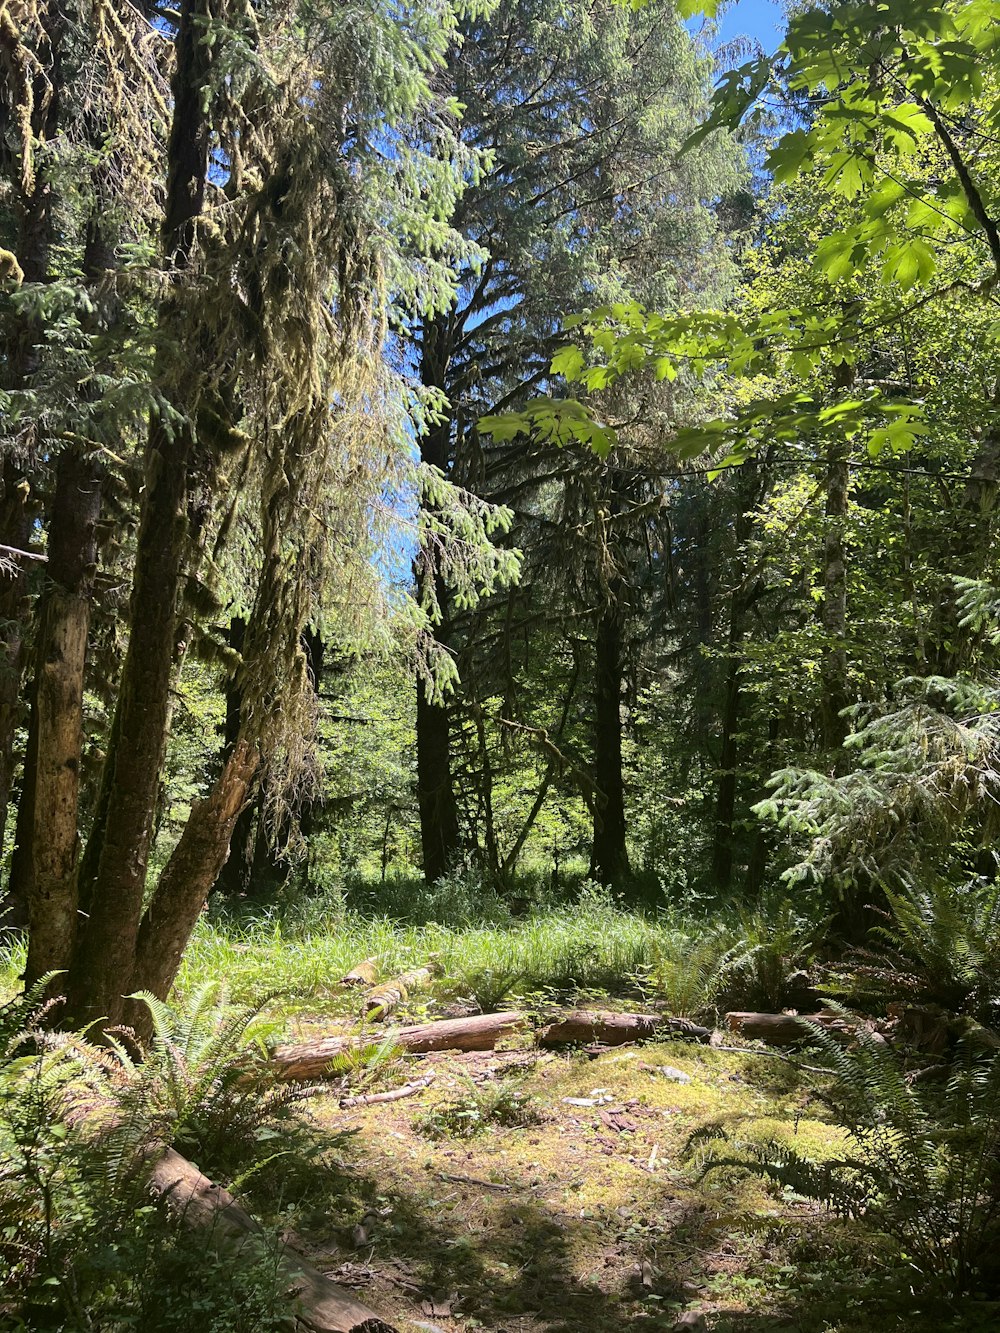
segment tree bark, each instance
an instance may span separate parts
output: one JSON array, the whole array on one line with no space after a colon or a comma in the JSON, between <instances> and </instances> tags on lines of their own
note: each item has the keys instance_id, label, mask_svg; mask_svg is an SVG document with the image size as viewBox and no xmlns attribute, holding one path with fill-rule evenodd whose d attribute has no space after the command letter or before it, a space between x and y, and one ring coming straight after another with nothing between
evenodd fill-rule
<instances>
[{"instance_id":1,"label":"tree bark","mask_svg":"<svg viewBox=\"0 0 1000 1333\"><path fill-rule=\"evenodd\" d=\"M14 763L14 736L21 714L20 691L26 659L25 629L28 586L27 562L15 556L12 570L0 569L0 857L3 853ZM59 5L45 7L39 16L43 37L38 68L26 74L32 84L31 106L19 108L29 114L31 137L42 145L52 141L58 133L62 108L62 48L65 20ZM24 283L39 284L48 282L55 196L52 182L43 162L37 169L31 186L15 197L17 257ZM3 495L0 501L0 543L18 550L28 550L38 506L27 464L9 451L3 461ZM12 319L0 342L0 373L5 387L17 391L26 388L38 366L41 329L31 316Z\"/></svg>"},{"instance_id":2,"label":"tree bark","mask_svg":"<svg viewBox=\"0 0 1000 1333\"><path fill-rule=\"evenodd\" d=\"M724 893L731 887L734 861L735 817L738 774L738 747L737 732L740 718L741 686L740 635L736 627L735 617L737 613L734 605L733 612L734 620L730 635L723 707L721 721L722 734L714 818L712 858L712 883L718 891Z\"/></svg>"},{"instance_id":3,"label":"tree bark","mask_svg":"<svg viewBox=\"0 0 1000 1333\"><path fill-rule=\"evenodd\" d=\"M431 884L455 868L461 853L461 836L452 764L450 715L447 703L428 698L425 683L418 678L416 719L417 783L424 878ZM421 375L423 385L445 391L449 358L448 318L439 316L424 322ZM416 560L415 570L418 598L426 602L432 593L442 616L434 633L441 644L448 644L447 590L439 573L434 549L426 541ZM452 421L448 416L425 433L420 443L422 461L444 473L450 468L452 449Z\"/></svg>"},{"instance_id":4,"label":"tree bark","mask_svg":"<svg viewBox=\"0 0 1000 1333\"><path fill-rule=\"evenodd\" d=\"M845 531L848 512L849 474L846 445L839 442L829 448L827 462L826 499L826 528L823 553L823 597L821 618L826 641L823 652L822 673L823 689L821 715L824 747L838 751L847 735L848 722L841 714L848 704L847 615L847 569L845 545Z\"/></svg>"},{"instance_id":5,"label":"tree bark","mask_svg":"<svg viewBox=\"0 0 1000 1333\"><path fill-rule=\"evenodd\" d=\"M370 1020L382 1020L395 1010L402 1001L408 998L409 993L414 990L426 989L440 973L440 966L433 962L418 968L412 969L375 987L365 998L363 1009L365 1016Z\"/></svg>"},{"instance_id":6,"label":"tree bark","mask_svg":"<svg viewBox=\"0 0 1000 1333\"><path fill-rule=\"evenodd\" d=\"M617 883L629 874L622 765L622 723L621 716L623 671L624 585L622 579L613 579L609 589L609 601L600 618L596 640L594 781L603 798L597 801L594 822L590 874L606 886Z\"/></svg>"},{"instance_id":7,"label":"tree bark","mask_svg":"<svg viewBox=\"0 0 1000 1333\"><path fill-rule=\"evenodd\" d=\"M25 630L28 587L27 562L14 556L9 565L0 566L0 859L4 851L7 819L15 763L14 740L21 712L21 685L25 660ZM18 549L27 549L31 538L35 509L28 480L12 458L8 456L3 463L3 497L0 503L0 542ZM20 902L26 905L26 896L14 894Z\"/></svg>"},{"instance_id":8,"label":"tree bark","mask_svg":"<svg viewBox=\"0 0 1000 1333\"><path fill-rule=\"evenodd\" d=\"M71 961L77 926L78 811L83 738L82 722L85 669L96 556L96 530L101 508L102 469L95 459L68 448L59 456L50 528L48 578L38 635L35 686L36 753L33 810L32 863L29 887L30 930L26 977L28 987L48 971L67 969Z\"/></svg>"},{"instance_id":9,"label":"tree bark","mask_svg":"<svg viewBox=\"0 0 1000 1333\"><path fill-rule=\"evenodd\" d=\"M619 1013L581 1010L570 1012L536 1032L536 1044L546 1048L553 1048L571 1044L593 1042L610 1047L638 1041L660 1039L666 1036L678 1036L704 1043L712 1037L710 1030L688 1020L657 1014Z\"/></svg>"},{"instance_id":10,"label":"tree bark","mask_svg":"<svg viewBox=\"0 0 1000 1333\"><path fill-rule=\"evenodd\" d=\"M848 1033L850 1026L836 1015L827 1013L802 1015L747 1012L730 1012L725 1015L727 1029L748 1039L758 1040L770 1045L789 1045L807 1041L811 1035L807 1024L815 1024L835 1033Z\"/></svg>"},{"instance_id":11,"label":"tree bark","mask_svg":"<svg viewBox=\"0 0 1000 1333\"><path fill-rule=\"evenodd\" d=\"M424 681L417 681L416 733L418 801L424 878L430 883L437 881L455 867L460 855L460 835L457 804L452 773L449 711L446 704L427 699Z\"/></svg>"},{"instance_id":12,"label":"tree bark","mask_svg":"<svg viewBox=\"0 0 1000 1333\"><path fill-rule=\"evenodd\" d=\"M194 804L182 833L160 877L154 896L142 919L135 950L135 962L131 973L130 990L148 990L161 999L167 998L186 945L228 853L233 829L257 769L259 757L256 748L246 740L238 741L207 796ZM130 1006L129 1021L144 1027L145 1006Z\"/></svg>"},{"instance_id":13,"label":"tree bark","mask_svg":"<svg viewBox=\"0 0 1000 1333\"><path fill-rule=\"evenodd\" d=\"M69 1012L74 1022L119 1021L123 1010L123 981L132 976L169 714L178 596L186 546L188 475L195 441L186 415L198 366L185 316L170 292L159 309L160 330L168 347L158 368L167 398L177 404L182 419L168 424L161 413L151 422L146 454L145 482L130 606L130 632L113 727L114 745L106 760L106 798L101 803L104 821L91 832L99 847L89 918L70 968L68 983ZM193 251L196 220L202 210L207 176L210 134L205 98L210 76L212 49L204 40L204 24L210 17L206 0L183 0L178 26L163 237L166 262L175 276L188 267Z\"/></svg>"},{"instance_id":14,"label":"tree bark","mask_svg":"<svg viewBox=\"0 0 1000 1333\"><path fill-rule=\"evenodd\" d=\"M848 721L841 714L849 703L847 637L847 570L846 531L849 509L850 476L848 446L844 440L837 440L828 447L827 458L825 515L826 519L823 553L823 594L821 621L826 640L822 662L822 686L821 719L823 745L830 750L840 750L848 732ZM834 380L837 390L848 390L854 382L854 367L844 361L835 367Z\"/></svg>"},{"instance_id":15,"label":"tree bark","mask_svg":"<svg viewBox=\"0 0 1000 1333\"><path fill-rule=\"evenodd\" d=\"M972 579L982 578L988 573L995 532L995 516L1000 495L1000 421L994 420L986 430L972 462L952 528L949 544L949 575L959 574ZM928 646L933 675L954 676L967 667L975 646L975 635L963 625L954 586L949 582L943 593L931 632L931 642ZM1000 384L991 408L995 414L1000 407Z\"/></svg>"}]
</instances>

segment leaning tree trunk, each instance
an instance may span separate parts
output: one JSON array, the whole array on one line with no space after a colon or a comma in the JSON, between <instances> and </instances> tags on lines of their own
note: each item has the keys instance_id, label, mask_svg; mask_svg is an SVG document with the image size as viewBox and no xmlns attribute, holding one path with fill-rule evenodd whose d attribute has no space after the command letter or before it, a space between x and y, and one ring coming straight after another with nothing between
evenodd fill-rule
<instances>
[{"instance_id":1,"label":"leaning tree trunk","mask_svg":"<svg viewBox=\"0 0 1000 1333\"><path fill-rule=\"evenodd\" d=\"M38 634L36 657L34 716L35 730L31 873L29 887L30 934L25 978L28 986L47 972L66 969L71 960L77 921L76 877L78 850L78 808L83 739L82 721L85 668L96 555L96 529L101 507L101 467L95 458L67 448L59 458L50 527L48 580Z\"/></svg>"},{"instance_id":2,"label":"leaning tree trunk","mask_svg":"<svg viewBox=\"0 0 1000 1333\"><path fill-rule=\"evenodd\" d=\"M176 404L181 419L169 423L161 413L151 421L130 608L130 632L113 727L114 745L107 758L100 805L104 820L91 831L97 842L95 881L89 896L89 918L75 951L68 979L69 1009L74 1021L119 1021L124 1006L123 993L133 972L169 713L178 597L186 547L188 475L195 441L186 416L197 358L191 356L190 329L178 301L168 292L160 309L160 329L165 347L159 370L167 398ZM178 26L163 236L167 260L174 274L182 274L191 261L196 221L203 207L211 140L205 98L210 78L212 50L202 33L210 18L207 0L184 0ZM184 348L183 364L173 361Z\"/></svg>"},{"instance_id":3,"label":"leaning tree trunk","mask_svg":"<svg viewBox=\"0 0 1000 1333\"><path fill-rule=\"evenodd\" d=\"M211 889L229 853L231 835L257 769L260 755L254 745L242 737L235 745L218 778L205 798L194 804L181 836L159 878L153 898L143 917L135 949L135 960L129 984L129 991L147 991L165 1000L178 970L182 955ZM143 1035L148 1022L145 1007L132 1005L126 1011L127 1020Z\"/></svg>"},{"instance_id":4,"label":"leaning tree trunk","mask_svg":"<svg viewBox=\"0 0 1000 1333\"><path fill-rule=\"evenodd\" d=\"M596 640L594 761L594 781L603 799L598 799L595 808L590 874L604 885L616 883L630 872L627 849L622 758L622 731L621 708L623 681L624 581L615 578L609 585L609 599L598 624Z\"/></svg>"}]
</instances>

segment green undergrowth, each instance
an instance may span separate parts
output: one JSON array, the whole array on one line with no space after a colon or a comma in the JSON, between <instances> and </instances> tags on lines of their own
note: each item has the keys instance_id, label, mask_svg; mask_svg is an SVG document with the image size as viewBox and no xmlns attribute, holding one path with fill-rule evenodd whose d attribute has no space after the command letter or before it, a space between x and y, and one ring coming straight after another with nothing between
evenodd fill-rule
<instances>
[{"instance_id":1,"label":"green undergrowth","mask_svg":"<svg viewBox=\"0 0 1000 1333\"><path fill-rule=\"evenodd\" d=\"M278 991L289 1012L348 1013L357 1008L357 995L340 987L339 980L361 960L377 957L380 975L386 978L437 955L443 979L434 992L439 999L467 999L486 1011L550 991L636 991L637 980L652 970L661 954L677 946L679 931L672 923L622 909L597 896L592 900L494 924L409 924L385 918L365 918L348 911L333 920L286 920L276 914L240 925L224 920L203 920L186 955L177 985L183 994L207 977L223 977L234 1000L254 1002L264 994Z\"/></svg>"},{"instance_id":2,"label":"green undergrowth","mask_svg":"<svg viewBox=\"0 0 1000 1333\"><path fill-rule=\"evenodd\" d=\"M207 979L223 977L232 1000L253 1003L274 992L288 1016L353 1015L358 1007L357 993L340 987L340 979L363 959L376 957L380 977L388 978L435 956L441 977L428 991L410 996L406 1013L432 1012L457 1001L486 1012L514 1005L544 1009L547 1003L617 997L631 1002L660 1000L672 1013L712 1019L721 1007L771 1007L800 1003L798 991L815 954L814 933L784 901L764 906L751 916L735 908L650 910L627 906L599 887L585 883L572 902L537 904L525 915L516 915L493 892L432 886L441 895L415 903L416 920L364 915L336 900L308 899L255 913L245 907L237 915L216 910L204 917L187 952L177 986L183 996ZM440 919L424 919L430 902L436 902Z\"/></svg>"}]
</instances>

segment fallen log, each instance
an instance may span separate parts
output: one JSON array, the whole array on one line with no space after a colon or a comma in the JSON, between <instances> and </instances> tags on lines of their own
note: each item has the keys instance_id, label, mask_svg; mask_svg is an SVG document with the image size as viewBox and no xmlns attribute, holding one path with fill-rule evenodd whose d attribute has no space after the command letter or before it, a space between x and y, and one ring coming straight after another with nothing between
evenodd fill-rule
<instances>
[{"instance_id":1,"label":"fallen log","mask_svg":"<svg viewBox=\"0 0 1000 1333\"><path fill-rule=\"evenodd\" d=\"M383 1035L408 1053L415 1054L446 1050L475 1051L492 1050L499 1039L516 1031L526 1023L528 1015L518 1010L429 1022L392 1030ZM277 1077L284 1081L304 1081L325 1077L332 1058L346 1050L357 1049L371 1043L371 1034L341 1034L308 1042L276 1048L270 1058Z\"/></svg>"},{"instance_id":2,"label":"fallen log","mask_svg":"<svg viewBox=\"0 0 1000 1333\"><path fill-rule=\"evenodd\" d=\"M747 1039L758 1040L770 1045L789 1045L807 1041L811 1035L807 1024L817 1025L835 1034L849 1035L853 1028L838 1015L826 1012L804 1015L763 1013L736 1011L725 1014L726 1025L729 1030Z\"/></svg>"},{"instance_id":3,"label":"fallen log","mask_svg":"<svg viewBox=\"0 0 1000 1333\"><path fill-rule=\"evenodd\" d=\"M362 961L343 977L338 984L342 987L369 986L374 985L377 976L378 964L377 957L371 957Z\"/></svg>"},{"instance_id":4,"label":"fallen log","mask_svg":"<svg viewBox=\"0 0 1000 1333\"><path fill-rule=\"evenodd\" d=\"M378 1021L386 1017L397 1008L399 1004L407 998L410 992L428 987L440 972L440 965L434 962L429 963L404 973L376 987L365 999L363 1008L365 1016L373 1020Z\"/></svg>"},{"instance_id":5,"label":"fallen log","mask_svg":"<svg viewBox=\"0 0 1000 1333\"><path fill-rule=\"evenodd\" d=\"M225 1189L213 1183L190 1162L171 1149L167 1149L153 1167L150 1182L152 1193L186 1224L206 1231L208 1244L229 1255L246 1249L251 1255L262 1250L264 1235L259 1226ZM398 1333L397 1329L357 1300L352 1293L338 1286L285 1245L278 1258L278 1269L286 1288L295 1327L314 1333Z\"/></svg>"},{"instance_id":6,"label":"fallen log","mask_svg":"<svg viewBox=\"0 0 1000 1333\"><path fill-rule=\"evenodd\" d=\"M579 1010L567 1014L536 1032L536 1041L540 1046L548 1048L577 1043L597 1042L606 1046L617 1046L631 1042L674 1036L707 1043L712 1035L709 1030L685 1019L655 1014L621 1013Z\"/></svg>"}]
</instances>

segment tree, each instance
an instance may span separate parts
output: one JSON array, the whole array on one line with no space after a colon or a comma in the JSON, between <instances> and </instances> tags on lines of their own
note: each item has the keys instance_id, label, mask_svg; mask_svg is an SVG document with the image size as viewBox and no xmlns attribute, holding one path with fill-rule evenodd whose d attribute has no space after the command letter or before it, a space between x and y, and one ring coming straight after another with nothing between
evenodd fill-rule
<instances>
[{"instance_id":1,"label":"tree","mask_svg":"<svg viewBox=\"0 0 1000 1333\"><path fill-rule=\"evenodd\" d=\"M108 101L90 108L118 189L130 182L114 155L124 150L146 176L164 169L166 192L147 191L145 253L114 279L133 306L132 323L89 326L87 287L73 261L86 250L89 212L68 189L58 216L60 254L69 254L68 277L8 259L7 297L16 307L49 313L47 285L67 294L71 316L29 324L35 361L5 381L8 430L36 438L35 468L52 468L57 479L48 518L51 583L37 641L45 656L38 677L28 982L53 969L68 970L69 1012L74 1021L142 1019L123 997L136 988L166 995L201 906L227 855L233 827L257 777L294 783L313 726L300 637L319 606L370 588L369 604L384 595L373 564L372 510L406 464L405 388L383 357L388 297L440 306L462 245L444 221L460 186L449 147L448 110L431 92L428 73L443 56L453 24L447 8L396 21L377 10L328 15L289 2L259 14L252 4L185 0L179 12L130 10L126 22L102 2L82 7L58 52L43 9L26 6L15 33L19 68L37 72L53 100L67 106L88 87L81 56L92 47L107 68ZM74 370L56 352L69 326L92 376L110 341L119 382L130 374L126 447L144 429L142 505L137 518L128 629L102 778L79 867L79 766L87 596L94 563L94 504L72 489L74 459L122 458L121 417L95 403L83 441L54 429L61 376ZM242 701L239 729L207 794L195 804L150 896L146 882L176 676L187 642L212 636L211 617L227 587L242 588L247 607L245 639L236 667ZM40 148L29 80L7 85L13 122L22 127L22 176ZM131 128L146 108L140 89L170 118L164 137ZM411 279L402 241L416 215L427 247L413 258L421 279ZM463 511L468 542L483 541L491 513ZM172 57L170 104L163 99L159 60ZM60 505L71 493L78 506L68 522ZM395 136L402 151L387 158L384 143ZM388 63L369 65L369 43Z\"/></svg>"},{"instance_id":2,"label":"tree","mask_svg":"<svg viewBox=\"0 0 1000 1333\"><path fill-rule=\"evenodd\" d=\"M454 222L485 258L461 273L456 305L412 330L423 383L446 399L447 409L421 441L424 460L494 501L527 507L530 490L554 481L551 458L483 444L476 420L518 404L546 383L566 302L617 298L641 292L651 299L685 300L724 290L732 266L719 239L714 200L741 189L740 159L717 149L678 159L678 148L704 101L707 62L668 5L629 15L611 3L586 13L550 0L516 0L466 22L462 47L449 62L450 89L463 106L462 139L485 159L460 204ZM453 769L453 728L463 705L421 699L417 715L418 768L425 874L434 880L461 855L460 798ZM626 861L618 747L621 682L622 583L616 594L591 607L603 649L595 778L612 790L597 838L607 841L597 860L622 868ZM460 655L466 671L484 656L464 646L471 627L437 592L443 615L438 635ZM424 553L417 565L425 596L434 582L433 566ZM472 693L485 699L494 687L479 682Z\"/></svg>"}]
</instances>

